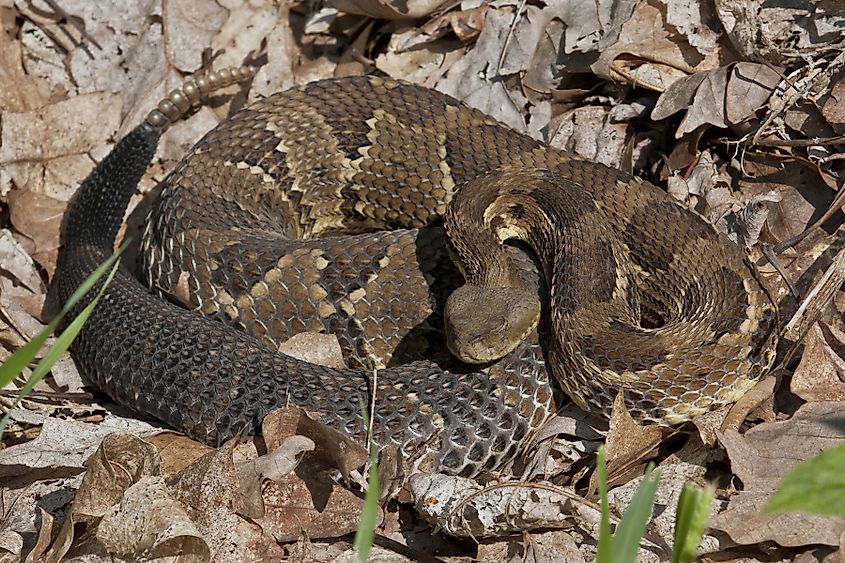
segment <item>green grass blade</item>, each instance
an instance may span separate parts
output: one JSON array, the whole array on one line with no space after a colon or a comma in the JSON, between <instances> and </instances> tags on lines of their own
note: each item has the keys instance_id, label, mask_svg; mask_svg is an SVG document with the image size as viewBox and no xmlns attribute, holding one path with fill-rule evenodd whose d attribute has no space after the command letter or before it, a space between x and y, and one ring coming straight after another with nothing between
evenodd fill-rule
<instances>
[{"instance_id":1,"label":"green grass blade","mask_svg":"<svg viewBox=\"0 0 845 563\"><path fill-rule=\"evenodd\" d=\"M612 559L614 563L635 563L641 540L651 516L657 488L659 481L659 471L653 471L653 466L650 464L645 473L638 488L618 525L612 542L613 554Z\"/></svg>"},{"instance_id":2,"label":"green grass blade","mask_svg":"<svg viewBox=\"0 0 845 563\"><path fill-rule=\"evenodd\" d=\"M378 500L379 488L377 450L371 436L369 440L370 462L367 491L365 495L364 504L354 539L353 546L361 563L367 563L374 541L376 524L379 508ZM361 401L362 418L365 422L369 420L365 403Z\"/></svg>"},{"instance_id":3,"label":"green grass blade","mask_svg":"<svg viewBox=\"0 0 845 563\"><path fill-rule=\"evenodd\" d=\"M703 488L687 484L683 489L678 502L676 517L672 563L691 563L695 557L710 513L710 508L715 495L715 489L711 484Z\"/></svg>"},{"instance_id":4,"label":"green grass blade","mask_svg":"<svg viewBox=\"0 0 845 563\"><path fill-rule=\"evenodd\" d=\"M70 296L62 309L60 316L66 315L93 287L114 265L117 261L119 257L126 248L130 242L127 238L121 245L115 253L108 258L91 273Z\"/></svg>"},{"instance_id":5,"label":"green grass blade","mask_svg":"<svg viewBox=\"0 0 845 563\"><path fill-rule=\"evenodd\" d=\"M597 456L598 492L599 490L601 512L596 560L597 563L613 563L613 552L612 545L613 541L610 528L609 509L605 458L606 454L604 446L600 446Z\"/></svg>"},{"instance_id":6,"label":"green grass blade","mask_svg":"<svg viewBox=\"0 0 845 563\"><path fill-rule=\"evenodd\" d=\"M61 320L62 316L58 316L49 323L47 327L25 344L19 348L4 362L0 366L0 388L4 387L10 383L28 366L32 363L42 348L49 337L55 330Z\"/></svg>"},{"instance_id":7,"label":"green grass blade","mask_svg":"<svg viewBox=\"0 0 845 563\"><path fill-rule=\"evenodd\" d=\"M108 276L96 296L64 330L44 355L28 378L11 407L0 420L0 437L3 434L10 418L11 412L20 402L49 371L71 344L94 309L119 268L118 256L126 246L125 242L118 251L92 272L72 295L63 308L60 314L51 321L46 328L14 353L0 367L0 381L4 385L10 382L29 365L39 353L47 339L54 331L63 318L75 305L98 281L108 270Z\"/></svg>"},{"instance_id":8,"label":"green grass blade","mask_svg":"<svg viewBox=\"0 0 845 563\"><path fill-rule=\"evenodd\" d=\"M832 515L845 515L845 463L845 444L824 451L815 457L798 464L787 474L770 500L764 510L768 512L790 511Z\"/></svg>"},{"instance_id":9,"label":"green grass blade","mask_svg":"<svg viewBox=\"0 0 845 563\"><path fill-rule=\"evenodd\" d=\"M28 392L35 385L30 382L34 379L38 380L45 376L53 366L70 346L94 310L106 289L113 279L119 267L119 261L114 263L98 293L91 301L62 332L33 371L29 379L22 390Z\"/></svg>"},{"instance_id":10,"label":"green grass blade","mask_svg":"<svg viewBox=\"0 0 845 563\"><path fill-rule=\"evenodd\" d=\"M0 388L4 387L13 381L15 377L34 361L49 337L56 329L63 318L115 263L119 255L127 247L125 242L116 253L110 257L93 272L86 279L67 301L60 314L56 317L37 335L13 353L0 367Z\"/></svg>"}]
</instances>

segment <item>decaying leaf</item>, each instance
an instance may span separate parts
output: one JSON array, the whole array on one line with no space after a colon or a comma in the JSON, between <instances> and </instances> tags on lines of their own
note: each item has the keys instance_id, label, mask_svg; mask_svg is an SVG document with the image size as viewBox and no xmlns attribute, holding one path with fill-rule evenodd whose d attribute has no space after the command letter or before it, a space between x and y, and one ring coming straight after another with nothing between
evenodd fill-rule
<instances>
[{"instance_id":1,"label":"decaying leaf","mask_svg":"<svg viewBox=\"0 0 845 563\"><path fill-rule=\"evenodd\" d=\"M818 323L812 327L804 339L804 352L791 380L790 390L806 401L845 401L845 337L840 330L823 323Z\"/></svg>"},{"instance_id":2,"label":"decaying leaf","mask_svg":"<svg viewBox=\"0 0 845 563\"><path fill-rule=\"evenodd\" d=\"M296 541L303 533L312 538L330 538L342 536L354 532L358 526L359 516L363 507L363 499L339 484L332 482L327 475L315 474L313 469L300 475L292 474L267 483L261 491L265 509L264 516L258 520L263 528L278 542Z\"/></svg>"},{"instance_id":3,"label":"decaying leaf","mask_svg":"<svg viewBox=\"0 0 845 563\"><path fill-rule=\"evenodd\" d=\"M608 485L612 487L617 484L629 482L634 476L641 475L645 468L646 462L652 458L662 438L662 429L656 425L643 426L636 424L625 406L621 391L615 399L609 425L609 430L606 441ZM590 491L595 490L595 474L591 482Z\"/></svg>"},{"instance_id":4,"label":"decaying leaf","mask_svg":"<svg viewBox=\"0 0 845 563\"><path fill-rule=\"evenodd\" d=\"M563 528L571 526L574 518L582 518L581 511L587 511L589 522L598 521L594 505L585 501L572 490L545 483L506 483L484 487L471 480L436 474L432 475L416 474L410 478L409 487L414 498L416 510L428 520L451 535L475 538L498 537L516 532L536 529Z\"/></svg>"},{"instance_id":5,"label":"decaying leaf","mask_svg":"<svg viewBox=\"0 0 845 563\"><path fill-rule=\"evenodd\" d=\"M746 545L764 541L771 541L784 546L819 544L838 546L845 527L845 518L790 513L762 514L762 509L779 483L790 469L803 460L811 458L826 449L845 442L845 433L840 402L817 402L804 404L789 421L760 424L743 435L731 430L721 434L720 439L730 456L732 470L742 482L743 489L731 498L726 509L712 518L711 527L727 532L735 542Z\"/></svg>"},{"instance_id":6,"label":"decaying leaf","mask_svg":"<svg viewBox=\"0 0 845 563\"><path fill-rule=\"evenodd\" d=\"M131 559L141 555L145 558L153 559L176 557L181 561L203 563L211 560L209 547L202 538L182 506L171 498L161 477L144 477L127 489L120 501L108 510L97 527L96 536L108 553L114 556Z\"/></svg>"},{"instance_id":7,"label":"decaying leaf","mask_svg":"<svg viewBox=\"0 0 845 563\"><path fill-rule=\"evenodd\" d=\"M88 468L63 526L49 551L45 554L44 561L52 563L61 560L70 548L75 535L80 530L96 528L102 518L112 506L119 502L125 490L142 478L158 474L159 470L159 459L155 448L132 436L118 433L106 435L97 451L88 461Z\"/></svg>"},{"instance_id":8,"label":"decaying leaf","mask_svg":"<svg viewBox=\"0 0 845 563\"><path fill-rule=\"evenodd\" d=\"M366 449L343 433L322 424L310 418L303 409L291 407L275 410L267 415L262 423L262 434L269 450L277 449L285 439L292 436L301 436L309 439L316 445L314 453L316 458L323 460L330 466L339 470L346 479L352 471L361 467L369 460L369 454Z\"/></svg>"},{"instance_id":9,"label":"decaying leaf","mask_svg":"<svg viewBox=\"0 0 845 563\"><path fill-rule=\"evenodd\" d=\"M337 337L333 335L320 333L303 332L295 335L279 346L279 351L285 354L301 360L320 365L344 369L346 365Z\"/></svg>"}]
</instances>

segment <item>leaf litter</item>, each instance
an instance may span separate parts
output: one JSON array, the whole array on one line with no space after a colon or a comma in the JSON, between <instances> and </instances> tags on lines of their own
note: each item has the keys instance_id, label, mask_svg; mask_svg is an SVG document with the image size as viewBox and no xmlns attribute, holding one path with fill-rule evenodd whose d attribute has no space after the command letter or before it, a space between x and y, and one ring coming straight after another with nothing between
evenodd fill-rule
<instances>
[{"instance_id":1,"label":"leaf litter","mask_svg":"<svg viewBox=\"0 0 845 563\"><path fill-rule=\"evenodd\" d=\"M531 449L500 473L469 483L441 476L403 476L396 455L382 457L387 479L375 559L503 560L592 561L598 520L592 478L597 446L607 439L612 505L619 515L649 460L663 472L653 522L642 545L641 560L661 560L668 552L676 497L685 481L717 484L711 531L699 549L709 561L830 561L843 556L841 518L761 512L782 476L795 464L843 441L840 422L845 372L841 244L835 236L841 216L845 85L842 31L845 15L835 2L768 3L742 0L560 0L465 2L374 0L273 3L201 0L90 3L84 0L1 0L0 5L0 337L1 359L44 326L40 310L55 263L61 215L76 186L122 135L186 77L213 67L253 64L261 67L249 90L233 86L164 136L155 163L140 185L145 195L205 131L247 100L314 79L378 71L448 92L520 130L568 151L645 176L728 231L745 246L776 297L785 299L791 347L786 361L734 408L712 413L672 432L638 426L618 408L609 424L566 404L540 431ZM362 503L366 452L293 408L267 418L264 437L214 450L132 418L132 413L84 392L70 360L64 359L15 414L0 451L0 558L11 561L57 560L72 553L93 560L168 559L178 553L187 561L260 559L347 560ZM342 363L333 340L305 333L287 347L320 363ZM0 391L0 404L10 405L22 381ZM777 269L761 257L763 247L778 249ZM792 280L800 299L790 299L779 270Z\"/></svg>"}]
</instances>

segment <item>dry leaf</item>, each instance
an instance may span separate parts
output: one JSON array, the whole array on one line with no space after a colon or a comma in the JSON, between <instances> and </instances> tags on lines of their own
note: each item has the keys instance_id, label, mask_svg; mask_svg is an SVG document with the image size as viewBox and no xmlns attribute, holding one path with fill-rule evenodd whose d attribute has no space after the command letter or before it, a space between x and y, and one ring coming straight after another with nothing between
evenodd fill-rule
<instances>
[{"instance_id":1,"label":"dry leaf","mask_svg":"<svg viewBox=\"0 0 845 563\"><path fill-rule=\"evenodd\" d=\"M742 482L744 489L731 498L725 511L715 516L709 525L713 528L727 532L734 541L744 545L767 541L772 541L784 546L793 546L817 544L838 546L841 534L845 531L845 518L792 513L763 514L762 509L774 490L789 470L797 464L845 441L845 427L842 423L841 404L836 402L805 403L787 422L762 423L748 431L744 436L732 430L720 434L720 439L730 457L732 470Z\"/></svg>"},{"instance_id":2,"label":"dry leaf","mask_svg":"<svg viewBox=\"0 0 845 563\"><path fill-rule=\"evenodd\" d=\"M837 329L822 323L815 323L804 338L804 352L791 380L790 390L806 401L845 401L845 335Z\"/></svg>"},{"instance_id":3,"label":"dry leaf","mask_svg":"<svg viewBox=\"0 0 845 563\"><path fill-rule=\"evenodd\" d=\"M454 536L476 538L498 537L514 533L546 528L561 528L570 526L573 513L577 516L578 511L573 511L573 504L589 505L570 489L545 483L505 483L484 487L469 479L438 474L418 474L410 476L408 486L414 499L416 510L438 528Z\"/></svg>"},{"instance_id":4,"label":"dry leaf","mask_svg":"<svg viewBox=\"0 0 845 563\"><path fill-rule=\"evenodd\" d=\"M104 514L96 530L96 536L110 555L125 559L153 559L176 558L187 563L204 563L211 560L210 550L182 506L171 498L162 477L144 477L127 489L120 501Z\"/></svg>"},{"instance_id":5,"label":"dry leaf","mask_svg":"<svg viewBox=\"0 0 845 563\"><path fill-rule=\"evenodd\" d=\"M4 112L25 112L41 106L44 101L38 88L36 79L26 73L22 64L22 55L21 42L13 40L14 18L2 13L0 20L2 27L0 31L0 109Z\"/></svg>"},{"instance_id":6,"label":"dry leaf","mask_svg":"<svg viewBox=\"0 0 845 563\"><path fill-rule=\"evenodd\" d=\"M700 486L705 484L706 468L700 465L684 462L661 465L658 469L660 473L660 479L656 492L652 518L647 529L652 540L655 536L661 540L665 546L672 546L674 538L677 504L684 486L690 483ZM616 514L623 514L637 491L642 481L641 477L609 491L608 496L609 505ZM700 543L700 552L715 552L719 546L718 540L711 536L705 536ZM711 504L710 514L715 514L720 503L715 498ZM640 548L641 556L648 556L648 550Z\"/></svg>"},{"instance_id":7,"label":"dry leaf","mask_svg":"<svg viewBox=\"0 0 845 563\"><path fill-rule=\"evenodd\" d=\"M697 88L690 106L675 135L677 139L705 124L709 124L719 127L727 127L727 122L725 116L725 92L727 85L728 70L724 66L705 73L704 78Z\"/></svg>"},{"instance_id":8,"label":"dry leaf","mask_svg":"<svg viewBox=\"0 0 845 563\"><path fill-rule=\"evenodd\" d=\"M343 369L347 367L345 363L340 345L335 335L310 332L303 332L295 335L279 346L278 351L298 359L315 364Z\"/></svg>"},{"instance_id":9,"label":"dry leaf","mask_svg":"<svg viewBox=\"0 0 845 563\"><path fill-rule=\"evenodd\" d=\"M119 125L121 106L119 96L112 94L94 93L55 103L24 113L4 112L2 132L0 136L0 167L4 167L17 187L65 201L75 190L79 182L93 167L94 163L88 155L92 147L105 146Z\"/></svg>"},{"instance_id":10,"label":"dry leaf","mask_svg":"<svg viewBox=\"0 0 845 563\"><path fill-rule=\"evenodd\" d=\"M501 562L505 561L512 562L520 561L537 563L558 561L569 563L586 563L594 560L594 553L586 556L579 547L584 544L567 531L555 530L492 542L483 542L479 544L477 561L487 563Z\"/></svg>"},{"instance_id":11,"label":"dry leaf","mask_svg":"<svg viewBox=\"0 0 845 563\"><path fill-rule=\"evenodd\" d=\"M356 531L359 517L363 508L363 499L348 490L313 471L305 471L302 475L290 474L265 484L262 493L265 510L264 516L258 520L263 528L278 542L294 541L303 533L312 538L330 538L337 537Z\"/></svg>"},{"instance_id":12,"label":"dry leaf","mask_svg":"<svg viewBox=\"0 0 845 563\"><path fill-rule=\"evenodd\" d=\"M34 293L45 293L44 285L36 269L32 259L14 238L8 229L2 229L0 232L0 262L4 271L13 275L17 281L21 283Z\"/></svg>"},{"instance_id":13,"label":"dry leaf","mask_svg":"<svg viewBox=\"0 0 845 563\"><path fill-rule=\"evenodd\" d=\"M170 495L184 506L199 534L207 544L216 561L240 561L266 558L277 559L281 557L282 551L261 527L240 515L255 512L255 504L259 499L249 497L251 487L242 483L233 456L237 441L231 440L218 449L210 452L169 479L167 483Z\"/></svg>"},{"instance_id":14,"label":"dry leaf","mask_svg":"<svg viewBox=\"0 0 845 563\"><path fill-rule=\"evenodd\" d=\"M11 221L17 230L31 239L35 246L30 255L36 260L51 274L54 270L59 244L59 233L62 216L66 207L66 203L28 190L15 190L10 194L9 201L11 216Z\"/></svg>"},{"instance_id":15,"label":"dry leaf","mask_svg":"<svg viewBox=\"0 0 845 563\"><path fill-rule=\"evenodd\" d=\"M367 449L337 430L314 420L301 408L290 407L278 409L270 412L264 419L262 423L262 434L269 451L278 448L285 439L292 436L305 436L315 444L314 456L335 468L339 469L345 479L354 470L364 465L370 459Z\"/></svg>"},{"instance_id":16,"label":"dry leaf","mask_svg":"<svg viewBox=\"0 0 845 563\"><path fill-rule=\"evenodd\" d=\"M618 122L611 117L608 109L600 106L588 106L574 109L557 117L553 123L554 134L550 140L549 144L590 160L596 161L614 167L620 167L620 159L625 153L624 149L628 135L628 124Z\"/></svg>"},{"instance_id":17,"label":"dry leaf","mask_svg":"<svg viewBox=\"0 0 845 563\"><path fill-rule=\"evenodd\" d=\"M696 66L702 59L699 53L685 42L670 37L664 17L659 7L647 2L639 2L631 17L623 26L617 42L602 51L600 58L590 67L597 75L612 80L621 80L662 92L677 80L697 70Z\"/></svg>"},{"instance_id":18,"label":"dry leaf","mask_svg":"<svg viewBox=\"0 0 845 563\"><path fill-rule=\"evenodd\" d=\"M770 96L781 80L780 75L768 66L749 62L739 62L731 69L725 95L726 117L729 123L736 124L754 115L760 108L764 107Z\"/></svg>"},{"instance_id":19,"label":"dry leaf","mask_svg":"<svg viewBox=\"0 0 845 563\"><path fill-rule=\"evenodd\" d=\"M620 391L614 401L609 424L609 430L606 441L608 486L612 487L624 483L643 473L647 461L653 457L662 439L663 432L660 427L654 425L642 426L637 424L632 418L625 405L622 391ZM590 491L594 491L597 477L594 472L590 485Z\"/></svg>"},{"instance_id":20,"label":"dry leaf","mask_svg":"<svg viewBox=\"0 0 845 563\"><path fill-rule=\"evenodd\" d=\"M307 451L313 451L315 445L313 441L302 436L292 436L287 438L276 448L267 454L245 462L238 465L244 502L239 506L239 513L252 519L262 518L265 514L265 508L261 500L261 488L264 480L274 480L283 479L294 470L299 463L301 454Z\"/></svg>"},{"instance_id":21,"label":"dry leaf","mask_svg":"<svg viewBox=\"0 0 845 563\"><path fill-rule=\"evenodd\" d=\"M838 135L845 134L845 81L840 74L840 79L835 81L828 98L826 99L822 108L822 113L825 119L835 131Z\"/></svg>"},{"instance_id":22,"label":"dry leaf","mask_svg":"<svg viewBox=\"0 0 845 563\"><path fill-rule=\"evenodd\" d=\"M120 501L124 491L143 477L159 475L159 458L154 447L133 436L120 433L112 433L105 437L96 452L87 462L87 470L64 523L56 539L44 558L45 563L52 563L60 561L70 548L76 534L87 529L95 529L103 516L115 504Z\"/></svg>"}]
</instances>

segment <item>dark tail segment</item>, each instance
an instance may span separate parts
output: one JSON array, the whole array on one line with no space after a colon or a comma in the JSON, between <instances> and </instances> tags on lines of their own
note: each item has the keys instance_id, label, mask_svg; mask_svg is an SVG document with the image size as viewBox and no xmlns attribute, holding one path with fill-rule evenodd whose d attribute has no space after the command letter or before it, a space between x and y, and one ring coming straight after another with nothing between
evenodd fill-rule
<instances>
[{"instance_id":1,"label":"dark tail segment","mask_svg":"<svg viewBox=\"0 0 845 563\"><path fill-rule=\"evenodd\" d=\"M81 246L101 249L107 257L111 253L114 242L130 198L151 161L157 148L160 136L159 130L144 122L118 142L112 150L99 164L84 181L65 213L62 243L64 247L63 253L68 253Z\"/></svg>"}]
</instances>

